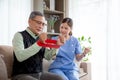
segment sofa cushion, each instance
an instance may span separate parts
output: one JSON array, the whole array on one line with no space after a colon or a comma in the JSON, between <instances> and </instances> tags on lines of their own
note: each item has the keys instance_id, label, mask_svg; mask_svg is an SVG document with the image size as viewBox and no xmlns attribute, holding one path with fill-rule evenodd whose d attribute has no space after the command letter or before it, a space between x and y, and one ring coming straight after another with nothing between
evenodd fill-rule
<instances>
[{"instance_id":1,"label":"sofa cushion","mask_svg":"<svg viewBox=\"0 0 120 80\"><path fill-rule=\"evenodd\" d=\"M4 59L7 69L8 76L10 79L12 71L13 59L13 48L10 46L4 45L0 45L0 54L1 54L5 57L2 59Z\"/></svg>"},{"instance_id":2,"label":"sofa cushion","mask_svg":"<svg viewBox=\"0 0 120 80\"><path fill-rule=\"evenodd\" d=\"M6 66L3 59L1 58L5 56L1 55L0 56L0 80L7 80L8 75L7 74Z\"/></svg>"},{"instance_id":3,"label":"sofa cushion","mask_svg":"<svg viewBox=\"0 0 120 80\"><path fill-rule=\"evenodd\" d=\"M50 65L53 61L54 60L49 60L49 61L44 58L43 61L43 71L48 71Z\"/></svg>"}]
</instances>

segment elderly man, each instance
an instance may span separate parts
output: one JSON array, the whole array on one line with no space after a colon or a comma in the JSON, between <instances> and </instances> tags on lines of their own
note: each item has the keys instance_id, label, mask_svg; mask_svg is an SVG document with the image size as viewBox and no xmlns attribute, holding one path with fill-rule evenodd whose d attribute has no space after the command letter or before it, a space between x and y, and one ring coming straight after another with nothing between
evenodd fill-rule
<instances>
[{"instance_id":1,"label":"elderly man","mask_svg":"<svg viewBox=\"0 0 120 80\"><path fill-rule=\"evenodd\" d=\"M64 80L61 77L55 74L47 72L42 72L42 62L43 58L49 59L47 58L53 57L51 56L55 54L52 54L51 50L49 50L45 48L42 47L39 43L40 40L43 44L47 38L47 34L46 33L42 33L42 31L44 27L46 24L45 18L43 14L38 11L34 11L32 12L31 12L28 22L29 26L25 30L21 32L17 32L14 36L12 43L13 43L14 55L13 72L13 79L11 80ZM58 43L60 43L59 41Z\"/></svg>"}]
</instances>

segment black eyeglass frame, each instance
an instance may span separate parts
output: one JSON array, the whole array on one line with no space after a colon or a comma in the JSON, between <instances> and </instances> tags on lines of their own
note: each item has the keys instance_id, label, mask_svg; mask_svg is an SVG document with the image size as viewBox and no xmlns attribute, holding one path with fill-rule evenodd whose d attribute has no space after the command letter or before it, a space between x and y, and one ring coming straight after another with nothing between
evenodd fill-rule
<instances>
[{"instance_id":1,"label":"black eyeglass frame","mask_svg":"<svg viewBox=\"0 0 120 80\"><path fill-rule=\"evenodd\" d=\"M39 24L42 24L42 26L46 26L47 24L43 22L33 19L31 19L37 23L37 24L41 25Z\"/></svg>"}]
</instances>

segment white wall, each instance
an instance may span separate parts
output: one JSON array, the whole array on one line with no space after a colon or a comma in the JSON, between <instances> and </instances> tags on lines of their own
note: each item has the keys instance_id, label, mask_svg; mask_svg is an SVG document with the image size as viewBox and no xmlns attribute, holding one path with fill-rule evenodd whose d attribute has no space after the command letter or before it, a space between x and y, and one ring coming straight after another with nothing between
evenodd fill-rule
<instances>
[{"instance_id":1,"label":"white wall","mask_svg":"<svg viewBox=\"0 0 120 80\"><path fill-rule=\"evenodd\" d=\"M12 39L15 33L18 31L24 30L27 26L27 20L30 13L32 9L32 0L0 0L0 45L2 44L11 45Z\"/></svg>"}]
</instances>

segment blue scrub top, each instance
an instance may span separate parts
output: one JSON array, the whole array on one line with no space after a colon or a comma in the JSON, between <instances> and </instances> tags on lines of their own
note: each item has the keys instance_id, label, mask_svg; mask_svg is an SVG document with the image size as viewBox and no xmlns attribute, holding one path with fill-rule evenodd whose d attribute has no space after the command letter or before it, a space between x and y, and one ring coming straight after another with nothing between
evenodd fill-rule
<instances>
[{"instance_id":1,"label":"blue scrub top","mask_svg":"<svg viewBox=\"0 0 120 80\"><path fill-rule=\"evenodd\" d=\"M56 58L52 64L51 64L49 69L56 69L71 70L78 70L77 66L74 62L75 55L77 54L81 54L82 52L82 50L79 42L78 39L72 36L71 35L70 39L65 42L65 44L60 47L56 56ZM57 37L53 37L52 39L57 39Z\"/></svg>"}]
</instances>

